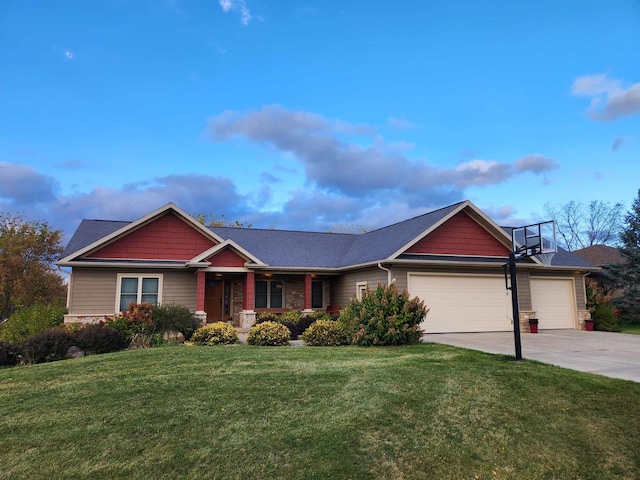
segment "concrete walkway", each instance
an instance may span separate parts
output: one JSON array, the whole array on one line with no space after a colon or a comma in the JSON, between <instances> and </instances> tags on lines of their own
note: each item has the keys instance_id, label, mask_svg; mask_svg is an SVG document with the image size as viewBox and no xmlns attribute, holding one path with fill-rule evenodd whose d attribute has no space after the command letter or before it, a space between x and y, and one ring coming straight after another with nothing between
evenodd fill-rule
<instances>
[{"instance_id":1,"label":"concrete walkway","mask_svg":"<svg viewBox=\"0 0 640 480\"><path fill-rule=\"evenodd\" d=\"M610 377L640 382L640 335L636 335L604 332L569 330L540 330L538 334L522 333L521 338L522 354L524 359L530 359L574 370L598 374ZM506 354L515 356L514 336L512 332L425 334L422 341L446 344L496 354Z\"/></svg>"}]
</instances>

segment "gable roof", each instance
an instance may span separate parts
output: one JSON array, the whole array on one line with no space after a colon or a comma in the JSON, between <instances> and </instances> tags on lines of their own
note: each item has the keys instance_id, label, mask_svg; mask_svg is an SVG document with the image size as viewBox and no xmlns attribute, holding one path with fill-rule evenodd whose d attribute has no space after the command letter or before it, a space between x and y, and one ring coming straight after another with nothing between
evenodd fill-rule
<instances>
[{"instance_id":1,"label":"gable roof","mask_svg":"<svg viewBox=\"0 0 640 480\"><path fill-rule=\"evenodd\" d=\"M172 211L195 228L214 239L218 245L192 259L188 264L194 265L205 260L209 255L227 246L235 249L248 259L247 266L292 269L320 269L335 270L404 259L403 253L455 215L463 211L482 226L484 230L506 246L510 244L510 229L500 227L469 201L464 201L426 213L422 215L362 234L345 234L284 230L204 226L171 203L133 222L96 220L83 220L69 242L63 253L59 264L67 264L137 229L168 211ZM535 264L565 267L593 267L589 263L561 249L557 253L545 258L533 258ZM432 261L454 261L458 262L479 261L483 259L460 256L423 255Z\"/></svg>"}]
</instances>

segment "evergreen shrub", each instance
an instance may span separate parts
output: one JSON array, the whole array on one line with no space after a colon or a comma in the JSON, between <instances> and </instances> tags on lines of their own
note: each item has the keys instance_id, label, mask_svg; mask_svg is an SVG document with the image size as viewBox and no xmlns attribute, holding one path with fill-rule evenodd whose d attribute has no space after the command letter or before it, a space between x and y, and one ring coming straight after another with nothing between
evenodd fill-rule
<instances>
[{"instance_id":1,"label":"evergreen shrub","mask_svg":"<svg viewBox=\"0 0 640 480\"><path fill-rule=\"evenodd\" d=\"M18 364L20 360L20 352L19 347L9 342L3 341L0 340L0 367L5 366L13 366Z\"/></svg>"},{"instance_id":2,"label":"evergreen shrub","mask_svg":"<svg viewBox=\"0 0 640 480\"><path fill-rule=\"evenodd\" d=\"M351 343L351 339L343 324L335 321L327 320L316 320L302 335L302 339L306 346L332 346L347 345Z\"/></svg>"},{"instance_id":3,"label":"evergreen shrub","mask_svg":"<svg viewBox=\"0 0 640 480\"><path fill-rule=\"evenodd\" d=\"M248 334L247 341L248 345L269 346L282 346L289 345L290 335L290 330L281 323L268 321L259 324L252 327Z\"/></svg>"},{"instance_id":4,"label":"evergreen shrub","mask_svg":"<svg viewBox=\"0 0 640 480\"><path fill-rule=\"evenodd\" d=\"M91 325L80 330L77 335L77 345L87 353L102 354L121 350L127 347L127 342L120 332L110 327L99 325Z\"/></svg>"},{"instance_id":5,"label":"evergreen shrub","mask_svg":"<svg viewBox=\"0 0 640 480\"><path fill-rule=\"evenodd\" d=\"M21 353L24 363L33 364L56 361L64 359L69 348L76 343L73 335L61 329L49 329L29 337L22 342L20 346Z\"/></svg>"},{"instance_id":6,"label":"evergreen shrub","mask_svg":"<svg viewBox=\"0 0 640 480\"><path fill-rule=\"evenodd\" d=\"M193 334L191 338L194 344L202 345L234 344L239 342L237 331L233 326L223 322L217 322L205 325L197 329Z\"/></svg>"},{"instance_id":7,"label":"evergreen shrub","mask_svg":"<svg viewBox=\"0 0 640 480\"><path fill-rule=\"evenodd\" d=\"M201 326L201 322L187 307L180 305L158 305L152 307L152 319L154 323L154 330L158 333L162 333L169 331L181 332L184 336L186 340L189 340L195 331Z\"/></svg>"}]
</instances>

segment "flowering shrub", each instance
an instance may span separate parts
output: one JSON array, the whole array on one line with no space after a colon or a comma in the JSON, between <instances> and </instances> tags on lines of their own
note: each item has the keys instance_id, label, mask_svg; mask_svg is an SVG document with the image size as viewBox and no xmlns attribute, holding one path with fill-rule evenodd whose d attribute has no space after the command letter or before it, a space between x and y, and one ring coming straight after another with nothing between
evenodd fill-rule
<instances>
[{"instance_id":1,"label":"flowering shrub","mask_svg":"<svg viewBox=\"0 0 640 480\"><path fill-rule=\"evenodd\" d=\"M340 313L339 319L351 336L354 344L367 346L374 345L401 345L419 342L422 333L419 326L428 312L423 302L417 298L410 299L407 291L399 293L395 283L388 286L379 284L375 290L366 289L361 300L353 299Z\"/></svg>"},{"instance_id":2,"label":"flowering shrub","mask_svg":"<svg viewBox=\"0 0 640 480\"><path fill-rule=\"evenodd\" d=\"M192 340L194 344L203 345L233 344L238 343L238 335L236 329L232 326L223 322L215 322L201 327L193 333Z\"/></svg>"},{"instance_id":3,"label":"flowering shrub","mask_svg":"<svg viewBox=\"0 0 640 480\"><path fill-rule=\"evenodd\" d=\"M119 315L106 321L105 325L121 333L128 345L133 341L134 337L137 339L137 343L141 343L140 339L150 335L155 331L155 324L152 317L153 311L152 306L145 302L138 304L132 302L129 306L128 310L123 312Z\"/></svg>"},{"instance_id":4,"label":"flowering shrub","mask_svg":"<svg viewBox=\"0 0 640 480\"><path fill-rule=\"evenodd\" d=\"M306 345L313 346L330 346L347 345L351 343L351 339L343 324L330 320L316 320L302 335L302 339Z\"/></svg>"},{"instance_id":5,"label":"flowering shrub","mask_svg":"<svg viewBox=\"0 0 640 480\"><path fill-rule=\"evenodd\" d=\"M290 336L290 330L282 324L277 322L263 322L251 328L247 338L247 342L249 345L270 346L283 346L289 344Z\"/></svg>"}]
</instances>

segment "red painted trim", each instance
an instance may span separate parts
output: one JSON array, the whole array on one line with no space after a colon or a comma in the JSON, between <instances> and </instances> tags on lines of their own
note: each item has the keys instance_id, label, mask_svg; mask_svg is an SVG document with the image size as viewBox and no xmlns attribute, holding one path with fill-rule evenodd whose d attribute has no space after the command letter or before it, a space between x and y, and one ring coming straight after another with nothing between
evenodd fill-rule
<instances>
[{"instance_id":1,"label":"red painted trim","mask_svg":"<svg viewBox=\"0 0 640 480\"><path fill-rule=\"evenodd\" d=\"M509 249L464 212L460 212L430 233L408 249L403 253L461 255L480 256L507 257L509 253Z\"/></svg>"},{"instance_id":2,"label":"red painted trim","mask_svg":"<svg viewBox=\"0 0 640 480\"><path fill-rule=\"evenodd\" d=\"M203 271L197 271L197 292L196 311L204 311L205 305L205 279L206 273Z\"/></svg>"},{"instance_id":3,"label":"red painted trim","mask_svg":"<svg viewBox=\"0 0 640 480\"><path fill-rule=\"evenodd\" d=\"M87 256L89 258L95 258L108 259L112 258L125 259L151 259L174 260L189 260L212 247L216 243L174 214L170 212L133 231Z\"/></svg>"},{"instance_id":4,"label":"red painted trim","mask_svg":"<svg viewBox=\"0 0 640 480\"><path fill-rule=\"evenodd\" d=\"M254 304L255 278L254 272L248 272L245 276L244 280L243 299L243 310L253 310L255 305Z\"/></svg>"},{"instance_id":5,"label":"red painted trim","mask_svg":"<svg viewBox=\"0 0 640 480\"><path fill-rule=\"evenodd\" d=\"M311 274L305 274L304 285L304 309L309 311L312 307L312 279Z\"/></svg>"}]
</instances>

